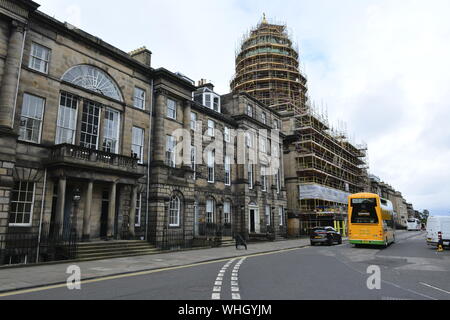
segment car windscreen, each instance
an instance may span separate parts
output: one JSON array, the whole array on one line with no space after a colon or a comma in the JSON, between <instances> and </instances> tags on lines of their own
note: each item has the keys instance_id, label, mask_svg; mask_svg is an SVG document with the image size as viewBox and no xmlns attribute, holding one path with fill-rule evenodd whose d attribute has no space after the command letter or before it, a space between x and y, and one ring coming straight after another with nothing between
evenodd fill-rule
<instances>
[{"instance_id":1,"label":"car windscreen","mask_svg":"<svg viewBox=\"0 0 450 320\"><path fill-rule=\"evenodd\" d=\"M379 220L376 210L377 206L377 202L375 198L370 198L368 199L352 199L351 203L352 209L352 213L351 222L358 224L378 224Z\"/></svg>"}]
</instances>

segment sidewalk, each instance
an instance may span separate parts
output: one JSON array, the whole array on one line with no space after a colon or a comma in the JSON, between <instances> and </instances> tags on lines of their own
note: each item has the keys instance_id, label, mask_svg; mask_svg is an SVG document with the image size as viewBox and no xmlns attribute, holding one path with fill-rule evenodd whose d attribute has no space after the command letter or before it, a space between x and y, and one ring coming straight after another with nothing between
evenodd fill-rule
<instances>
[{"instance_id":1,"label":"sidewalk","mask_svg":"<svg viewBox=\"0 0 450 320\"><path fill-rule=\"evenodd\" d=\"M235 246L216 248L165 253L143 256L83 262L78 262L56 264L33 266L21 268L12 268L0 269L0 292L34 288L47 285L62 284L66 282L69 275L65 272L70 265L76 265L81 268L82 276L82 280L89 280L114 275L159 269L169 267L174 267L218 260L274 251L304 247L310 244L309 238L305 239L300 239L276 242L269 242L249 244L247 251L243 250L236 250Z\"/></svg>"}]
</instances>

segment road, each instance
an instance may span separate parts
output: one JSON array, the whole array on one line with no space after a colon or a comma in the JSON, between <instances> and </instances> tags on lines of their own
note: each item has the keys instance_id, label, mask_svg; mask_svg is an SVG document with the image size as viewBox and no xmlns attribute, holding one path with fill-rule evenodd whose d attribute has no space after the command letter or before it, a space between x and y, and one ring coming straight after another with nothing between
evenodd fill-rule
<instances>
[{"instance_id":1,"label":"road","mask_svg":"<svg viewBox=\"0 0 450 320\"><path fill-rule=\"evenodd\" d=\"M425 233L419 232L400 232L397 236L397 243L385 249L367 248L354 248L348 244L330 247L318 246L250 256L217 262L211 262L185 267L153 271L143 274L112 277L83 282L80 290L69 290L65 287L49 288L40 288L31 292L0 295L0 299L87 300L93 299L122 300L134 299L143 300L317 300L450 300L450 251L439 253L425 245ZM367 285L367 280L371 275L366 272L369 266L377 266L381 272L381 289L370 290Z\"/></svg>"}]
</instances>

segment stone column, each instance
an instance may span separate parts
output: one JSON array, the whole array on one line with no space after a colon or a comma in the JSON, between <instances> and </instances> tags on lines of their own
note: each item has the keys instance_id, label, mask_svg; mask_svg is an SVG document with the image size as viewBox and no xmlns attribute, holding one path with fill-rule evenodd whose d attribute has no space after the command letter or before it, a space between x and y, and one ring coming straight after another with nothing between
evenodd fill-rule
<instances>
[{"instance_id":1,"label":"stone column","mask_svg":"<svg viewBox=\"0 0 450 320\"><path fill-rule=\"evenodd\" d=\"M165 162L165 157L166 137L164 133L165 132L164 127L164 123L166 108L166 98L163 92L159 91L155 94L157 95L155 109L155 126L154 130L155 134L154 159L156 162L163 163Z\"/></svg>"},{"instance_id":2,"label":"stone column","mask_svg":"<svg viewBox=\"0 0 450 320\"><path fill-rule=\"evenodd\" d=\"M116 199L117 183L115 182L111 185L110 189L109 198L109 202L108 223L108 227L107 238L111 240L114 236L114 225L115 221L116 203Z\"/></svg>"},{"instance_id":3,"label":"stone column","mask_svg":"<svg viewBox=\"0 0 450 320\"><path fill-rule=\"evenodd\" d=\"M90 229L91 209L92 204L93 188L93 181L89 181L87 190L86 195L84 210L83 221L83 241L89 241L90 237Z\"/></svg>"},{"instance_id":4,"label":"stone column","mask_svg":"<svg viewBox=\"0 0 450 320\"><path fill-rule=\"evenodd\" d=\"M133 185L131 195L131 202L129 216L129 233L131 238L134 239L135 237L135 225L136 211L137 193L138 187Z\"/></svg>"},{"instance_id":5,"label":"stone column","mask_svg":"<svg viewBox=\"0 0 450 320\"><path fill-rule=\"evenodd\" d=\"M191 119L191 105L190 101L186 101L184 105L183 124L183 128L185 132L183 136L183 166L189 168L191 167L191 145L192 143L190 123Z\"/></svg>"},{"instance_id":6,"label":"stone column","mask_svg":"<svg viewBox=\"0 0 450 320\"><path fill-rule=\"evenodd\" d=\"M14 115L19 77L22 61L23 44L25 31L25 25L15 21L13 21L11 25L11 34L8 43L8 49L5 64L4 73L0 90L0 127L4 127L12 129L14 125Z\"/></svg>"},{"instance_id":7,"label":"stone column","mask_svg":"<svg viewBox=\"0 0 450 320\"><path fill-rule=\"evenodd\" d=\"M56 207L56 217L55 222L58 228L58 235L63 235L64 221L65 198L66 196L66 186L67 182L66 177L60 177L58 184L58 197Z\"/></svg>"}]
</instances>

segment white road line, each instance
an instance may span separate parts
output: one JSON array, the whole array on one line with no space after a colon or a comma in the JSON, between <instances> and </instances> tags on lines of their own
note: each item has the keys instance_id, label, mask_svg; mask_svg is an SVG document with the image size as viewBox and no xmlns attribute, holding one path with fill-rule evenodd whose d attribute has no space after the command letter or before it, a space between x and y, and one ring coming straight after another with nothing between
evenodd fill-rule
<instances>
[{"instance_id":1,"label":"white road line","mask_svg":"<svg viewBox=\"0 0 450 320\"><path fill-rule=\"evenodd\" d=\"M445 293L450 295L450 292L439 288L433 286L422 282L420 282L420 284L431 288Z\"/></svg>"},{"instance_id":2,"label":"white road line","mask_svg":"<svg viewBox=\"0 0 450 320\"><path fill-rule=\"evenodd\" d=\"M219 272L217 277L213 288L213 292L211 298L213 300L220 300L221 298L221 294L223 282L223 279L228 269L231 265L236 259L231 259L233 260L228 261L221 269Z\"/></svg>"},{"instance_id":3,"label":"white road line","mask_svg":"<svg viewBox=\"0 0 450 320\"><path fill-rule=\"evenodd\" d=\"M244 261L245 261L246 257L244 257L236 264L233 270L231 280L231 284L232 300L241 300L241 298L239 286L239 281L238 283L239 277L239 271L240 267Z\"/></svg>"}]
</instances>

